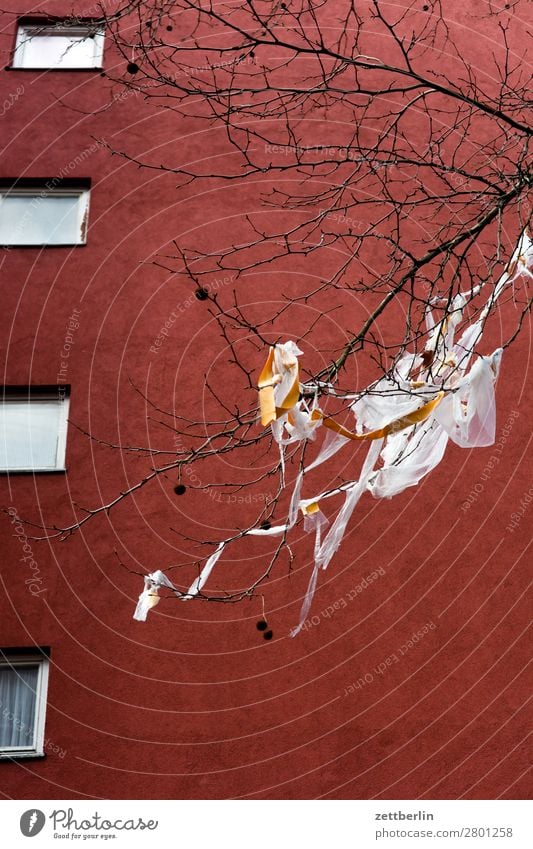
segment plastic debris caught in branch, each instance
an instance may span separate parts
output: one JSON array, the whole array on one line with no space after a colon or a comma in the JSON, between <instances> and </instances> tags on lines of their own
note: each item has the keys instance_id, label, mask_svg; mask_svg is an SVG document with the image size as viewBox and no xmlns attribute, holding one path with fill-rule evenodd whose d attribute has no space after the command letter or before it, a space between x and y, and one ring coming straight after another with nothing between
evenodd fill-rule
<instances>
[{"instance_id":1,"label":"plastic debris caught in branch","mask_svg":"<svg viewBox=\"0 0 533 849\"><path fill-rule=\"evenodd\" d=\"M300 384L299 348L292 340L272 346L258 380L260 419L263 427L269 427L279 448L283 484L284 452L287 445L316 439L318 430L324 427L325 437L316 459L300 469L294 485L286 523L264 529L256 526L220 542L187 592L178 591L160 570L148 575L134 614L135 619L145 622L149 610L159 602L159 588L166 587L182 600L189 600L200 593L225 549L234 539L246 536L280 536L289 532L302 515L304 519L304 531L315 534L313 567L297 625L290 634L296 636L308 614L321 569L326 569L340 546L358 501L367 490L375 498L390 498L415 485L441 462L449 439L462 448L478 448L494 444L496 422L495 386L499 373L503 351L499 347L489 356L478 356L470 368L470 362L482 337L487 317L502 294L522 277L533 278L533 241L524 231L506 268L473 322L465 328L456 342L455 337L469 299L480 294L488 284L482 284L454 297L439 322L432 316L437 303L431 302L425 311L427 340L423 354L406 352L401 355L391 373L358 393L341 396L356 420L353 432L318 407L318 394L336 395L332 384ZM342 448L355 442L368 443L367 454L357 479L302 499L305 474L326 462ZM344 496L344 501L337 514L328 520L322 511L322 503L337 496ZM329 520L333 523L324 536Z\"/></svg>"}]
</instances>

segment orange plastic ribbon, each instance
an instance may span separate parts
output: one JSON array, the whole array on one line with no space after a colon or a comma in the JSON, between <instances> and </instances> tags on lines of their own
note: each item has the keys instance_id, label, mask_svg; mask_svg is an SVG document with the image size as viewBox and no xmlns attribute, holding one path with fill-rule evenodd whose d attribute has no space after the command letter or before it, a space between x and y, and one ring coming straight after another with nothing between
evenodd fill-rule
<instances>
[{"instance_id":1,"label":"orange plastic ribbon","mask_svg":"<svg viewBox=\"0 0 533 849\"><path fill-rule=\"evenodd\" d=\"M274 348L270 347L269 355L259 377L258 383L259 391L259 400L261 415L261 422L263 426L266 426L276 419L276 408L274 398L273 369L274 355Z\"/></svg>"},{"instance_id":2,"label":"orange plastic ribbon","mask_svg":"<svg viewBox=\"0 0 533 849\"><path fill-rule=\"evenodd\" d=\"M274 391L275 387L281 380L281 375L274 371L274 347L270 347L270 351L264 366L259 376L258 382L259 394L259 400L261 415L261 422L263 426L267 426L272 422L279 418L295 406L299 397L299 367L296 368L296 375L289 391L279 406L276 405Z\"/></svg>"},{"instance_id":3,"label":"orange plastic ribbon","mask_svg":"<svg viewBox=\"0 0 533 849\"><path fill-rule=\"evenodd\" d=\"M318 501L315 501L301 508L304 516L312 515L320 511L320 507Z\"/></svg>"},{"instance_id":4,"label":"orange plastic ribbon","mask_svg":"<svg viewBox=\"0 0 533 849\"><path fill-rule=\"evenodd\" d=\"M349 430L331 418L326 416L319 410L314 410L311 415L312 419L322 419L324 426L349 439L354 440L373 440L380 439L414 425L425 421L441 401L445 394L442 390L435 398L416 410L388 424L382 428L362 434L357 434Z\"/></svg>"}]
</instances>

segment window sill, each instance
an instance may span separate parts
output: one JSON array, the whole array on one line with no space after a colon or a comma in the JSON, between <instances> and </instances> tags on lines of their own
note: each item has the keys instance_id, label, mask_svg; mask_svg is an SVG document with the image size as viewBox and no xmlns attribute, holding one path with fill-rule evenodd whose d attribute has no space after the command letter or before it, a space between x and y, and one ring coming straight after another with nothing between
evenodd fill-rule
<instances>
[{"instance_id":1,"label":"window sill","mask_svg":"<svg viewBox=\"0 0 533 849\"><path fill-rule=\"evenodd\" d=\"M30 67L9 65L4 67L4 70L8 71L39 72L68 73L101 73L103 70L103 66L93 67L67 68L41 67Z\"/></svg>"},{"instance_id":2,"label":"window sill","mask_svg":"<svg viewBox=\"0 0 533 849\"><path fill-rule=\"evenodd\" d=\"M42 752L6 752L0 751L0 760L10 760L8 761L23 759L42 759L46 758L46 753Z\"/></svg>"},{"instance_id":3,"label":"window sill","mask_svg":"<svg viewBox=\"0 0 533 849\"><path fill-rule=\"evenodd\" d=\"M41 469L37 468L27 469L0 469L0 475L26 475L37 474L41 475L46 474L65 474L68 468L64 467L62 468L51 469L47 468Z\"/></svg>"},{"instance_id":4,"label":"window sill","mask_svg":"<svg viewBox=\"0 0 533 849\"><path fill-rule=\"evenodd\" d=\"M85 247L88 242L76 242L74 243L45 243L23 244L14 244L4 243L0 244L0 249L7 250L23 249L24 250L30 249L53 248L60 248Z\"/></svg>"}]
</instances>

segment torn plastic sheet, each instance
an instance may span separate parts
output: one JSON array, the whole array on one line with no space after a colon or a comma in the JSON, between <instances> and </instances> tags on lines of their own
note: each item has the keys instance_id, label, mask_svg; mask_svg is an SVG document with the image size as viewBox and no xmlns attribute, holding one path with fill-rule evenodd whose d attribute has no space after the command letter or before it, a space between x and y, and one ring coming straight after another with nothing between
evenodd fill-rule
<instances>
[{"instance_id":1,"label":"torn plastic sheet","mask_svg":"<svg viewBox=\"0 0 533 849\"><path fill-rule=\"evenodd\" d=\"M158 570L155 572L147 575L144 579L144 588L139 597L133 618L138 621L146 621L149 610L157 605L160 599L159 594L159 588L164 587L169 588L181 598L182 595L169 580L162 571Z\"/></svg>"},{"instance_id":2,"label":"torn plastic sheet","mask_svg":"<svg viewBox=\"0 0 533 849\"><path fill-rule=\"evenodd\" d=\"M271 347L266 361L258 380L260 413L262 426L266 426L277 420L286 411L294 407L298 400L299 390L299 369L297 357L303 353L294 342L289 341Z\"/></svg>"},{"instance_id":3,"label":"torn plastic sheet","mask_svg":"<svg viewBox=\"0 0 533 849\"><path fill-rule=\"evenodd\" d=\"M328 524L326 517L319 510L305 515L304 524L304 530L307 532L315 531L314 556L314 565L302 606L301 608L298 626L291 631L290 636L295 637L301 630L309 612L317 585L318 573L320 566L318 561L318 557L321 545L321 540L322 528Z\"/></svg>"},{"instance_id":4,"label":"torn plastic sheet","mask_svg":"<svg viewBox=\"0 0 533 849\"><path fill-rule=\"evenodd\" d=\"M379 439L370 445L359 479L347 490L344 503L339 512L327 536L317 552L316 564L324 569L328 566L331 559L340 546L343 537L348 523L359 500L367 486L380 452L383 440Z\"/></svg>"}]
</instances>

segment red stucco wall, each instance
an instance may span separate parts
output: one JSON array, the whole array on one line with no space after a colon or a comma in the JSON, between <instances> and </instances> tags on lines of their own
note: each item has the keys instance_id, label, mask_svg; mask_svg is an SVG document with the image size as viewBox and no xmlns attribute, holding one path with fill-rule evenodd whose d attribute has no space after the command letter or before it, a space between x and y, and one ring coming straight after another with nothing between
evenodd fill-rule
<instances>
[{"instance_id":1,"label":"red stucco wall","mask_svg":"<svg viewBox=\"0 0 533 849\"><path fill-rule=\"evenodd\" d=\"M50 645L52 650L45 760L0 763L0 789L7 797L220 798L230 797L443 798L525 797L526 781L527 554L529 514L512 533L505 529L532 481L526 453L531 433L526 382L530 359L528 327L505 355L498 390L498 436L503 446L492 472L481 479L493 449L465 451L450 445L444 463L418 487L386 503L362 500L345 544L319 585L313 608L321 624L290 640L309 575L309 552L304 542L289 578L285 561L277 566L263 592L273 639L267 643L255 626L262 613L260 599L235 605L179 604L165 599L143 626L130 618L143 580L120 566L112 549L138 574L210 552L181 544L174 527L203 539L217 540L251 516L256 506L218 501L201 492L173 495L174 475L164 476L103 518L91 522L65 542L30 542L41 571L43 592L34 598L27 590L25 569L9 518L1 519L3 537L0 645ZM73 249L13 249L2 254L1 342L3 383L51 384L56 381L69 315L80 309L66 380L72 385L71 421L106 441L145 445L148 429L156 445L172 450L172 435L146 423L146 404L128 383L130 378L150 396L178 410L202 409L204 373L223 376L226 392L241 384L225 366L207 303L191 299L191 285L149 263L174 237L217 246L230 242L238 213L257 208L257 186L215 185L179 190L172 174L141 170L99 147L68 175L92 178L88 245ZM134 94L107 108L115 89L97 73L51 73L0 71L1 100L23 87L4 117L1 176L53 177L102 137L114 148L140 154L157 146L153 157L187 162L221 145L217 132L159 114ZM96 445L70 425L66 475L13 476L1 479L2 504L37 522L69 523L73 502L94 507L150 468L144 460ZM264 567L266 547L240 545L216 574L224 586ZM280 297L288 278L266 273L247 279L249 301ZM14 33L14 15L5 14L1 23L2 65L8 64ZM157 354L148 350L176 306L181 316ZM304 260L291 266L291 286L320 272ZM415 645L401 652L411 636L430 622L433 626ZM356 595L361 580L379 567L384 573ZM478 3L470 3L465 25L475 26ZM39 5L39 11L65 13L66 4ZM449 16L466 15L461 3L446 4ZM107 51L105 67L124 61ZM7 4L18 14L32 11L18 3ZM346 474L354 461L348 453L341 461ZM351 692L349 686L366 676L365 685ZM273 494L265 482L255 495Z\"/></svg>"}]
</instances>

